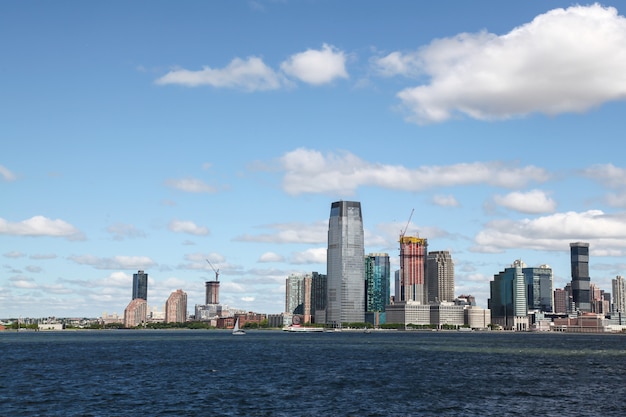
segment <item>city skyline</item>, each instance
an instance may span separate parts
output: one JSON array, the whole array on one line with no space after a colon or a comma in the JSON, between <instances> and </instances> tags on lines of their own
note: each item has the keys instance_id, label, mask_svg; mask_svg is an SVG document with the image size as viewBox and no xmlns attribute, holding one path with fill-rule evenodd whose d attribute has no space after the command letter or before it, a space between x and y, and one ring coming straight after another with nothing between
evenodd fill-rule
<instances>
[{"instance_id":1,"label":"city skyline","mask_svg":"<svg viewBox=\"0 0 626 417\"><path fill-rule=\"evenodd\" d=\"M616 1L575 5L566 1L505 3L494 1L427 3L401 0L392 7L383 2L284 1L154 3L141 0L123 6L119 3L11 2L0 4L0 45L3 50L0 111L0 317L98 317L104 312L122 314L132 297L133 273L148 272L148 304L162 307L173 290L184 289L190 307L207 301L205 282L219 279L219 303L249 311L279 314L284 308L285 279L292 274L326 273L328 206L333 201L359 201L363 207L364 253L389 253L391 275L399 268L399 233L427 239L429 251L448 251L454 260L455 295L472 294L479 306L486 307L491 279L519 258L530 267L551 266L556 290L571 282L570 242L590 243L589 276L591 283L609 292L616 276L626 276L626 168L617 153L625 108L626 8Z\"/></svg>"}]
</instances>

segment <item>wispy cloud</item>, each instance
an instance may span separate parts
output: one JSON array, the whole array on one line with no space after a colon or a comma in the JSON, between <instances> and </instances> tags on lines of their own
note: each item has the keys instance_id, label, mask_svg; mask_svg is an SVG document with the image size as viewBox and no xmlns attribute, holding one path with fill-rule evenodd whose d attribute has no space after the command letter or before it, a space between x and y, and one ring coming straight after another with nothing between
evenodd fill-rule
<instances>
[{"instance_id":1,"label":"wispy cloud","mask_svg":"<svg viewBox=\"0 0 626 417\"><path fill-rule=\"evenodd\" d=\"M164 182L166 186L180 190L180 191L196 193L212 193L217 192L215 188L207 184L203 181L199 179L191 178L187 178L183 179L169 179Z\"/></svg>"},{"instance_id":2,"label":"wispy cloud","mask_svg":"<svg viewBox=\"0 0 626 417\"><path fill-rule=\"evenodd\" d=\"M482 120L505 119L535 113L554 115L569 112L583 112L607 102L626 98L626 24L626 19L618 15L616 8L596 4L589 6L575 6L564 9L554 9L503 35L488 33L463 33L451 38L438 39L417 51L404 54L396 51L374 60L375 70L383 75L429 76L429 83L401 91L398 96L409 113L408 120L422 124L446 121L458 113Z\"/></svg>"},{"instance_id":3,"label":"wispy cloud","mask_svg":"<svg viewBox=\"0 0 626 417\"><path fill-rule=\"evenodd\" d=\"M15 181L17 179L16 175L3 165L0 165L0 178L7 182Z\"/></svg>"},{"instance_id":4,"label":"wispy cloud","mask_svg":"<svg viewBox=\"0 0 626 417\"><path fill-rule=\"evenodd\" d=\"M147 236L144 232L138 229L134 225L128 224L117 223L107 227L107 232L113 234L115 240L122 240L125 238L141 238Z\"/></svg>"},{"instance_id":5,"label":"wispy cloud","mask_svg":"<svg viewBox=\"0 0 626 417\"><path fill-rule=\"evenodd\" d=\"M112 270L115 269L125 270L132 269L147 269L156 265L156 264L150 257L144 256L116 256L108 258L99 257L91 255L82 255L78 256L70 256L69 259L78 264L83 265L88 265L98 269Z\"/></svg>"},{"instance_id":6,"label":"wispy cloud","mask_svg":"<svg viewBox=\"0 0 626 417\"><path fill-rule=\"evenodd\" d=\"M171 231L179 233L186 233L199 236L205 236L211 234L208 228L203 226L199 226L191 221L186 221L174 220L169 223L168 228Z\"/></svg>"},{"instance_id":7,"label":"wispy cloud","mask_svg":"<svg viewBox=\"0 0 626 417\"><path fill-rule=\"evenodd\" d=\"M63 237L72 240L84 240L84 235L76 228L70 224L60 219L53 220L43 216L35 216L28 219L14 223L8 221L4 219L0 218L0 234L14 235L19 236L38 236Z\"/></svg>"},{"instance_id":8,"label":"wispy cloud","mask_svg":"<svg viewBox=\"0 0 626 417\"><path fill-rule=\"evenodd\" d=\"M480 184L511 188L523 186L530 182L543 182L549 178L548 171L534 166L516 167L514 163L488 162L464 163L445 166L424 166L415 168L367 162L348 152L324 155L317 151L300 148L284 155L280 160L284 171L283 188L287 193L294 195L305 193L332 193L351 195L361 186L376 186L395 190L418 191L430 188Z\"/></svg>"}]
</instances>

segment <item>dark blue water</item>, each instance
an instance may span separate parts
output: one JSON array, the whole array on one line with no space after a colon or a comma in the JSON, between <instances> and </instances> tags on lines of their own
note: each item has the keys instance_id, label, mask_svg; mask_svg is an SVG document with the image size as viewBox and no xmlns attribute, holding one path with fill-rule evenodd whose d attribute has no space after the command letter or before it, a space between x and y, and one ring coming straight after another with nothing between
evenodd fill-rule
<instances>
[{"instance_id":1,"label":"dark blue water","mask_svg":"<svg viewBox=\"0 0 626 417\"><path fill-rule=\"evenodd\" d=\"M626 416L626 335L523 334L494 332L474 333L455 332L329 333L302 334L273 331L251 331L244 337L235 337L224 331L189 330L185 331L112 331L0 333L0 415L5 416Z\"/></svg>"}]
</instances>

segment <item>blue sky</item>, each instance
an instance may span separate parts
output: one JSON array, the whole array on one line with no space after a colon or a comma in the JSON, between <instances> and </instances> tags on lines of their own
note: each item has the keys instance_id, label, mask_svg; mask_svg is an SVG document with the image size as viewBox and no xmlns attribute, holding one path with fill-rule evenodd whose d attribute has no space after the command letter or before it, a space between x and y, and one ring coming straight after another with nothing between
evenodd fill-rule
<instances>
[{"instance_id":1,"label":"blue sky","mask_svg":"<svg viewBox=\"0 0 626 417\"><path fill-rule=\"evenodd\" d=\"M406 233L428 238L429 250L450 250L456 263L456 294L471 294L486 308L492 276L520 258L529 266L551 265L557 289L570 281L569 242L590 242L592 282L609 292L611 279L626 272L626 173L620 143L626 106L626 18L619 2L579 4L561 1L496 2L332 1L242 1L28 2L11 1L0 4L0 317L99 316L104 312L122 314L131 297L132 274L141 268L150 274L148 304L161 310L170 292L180 288L187 292L190 309L204 302L204 282L215 277L207 259L220 270L222 304L268 314L284 311L284 280L290 273L326 272L326 239L330 203L342 199L362 202L367 252L388 252L394 269L398 268L398 237L414 210Z\"/></svg>"}]
</instances>

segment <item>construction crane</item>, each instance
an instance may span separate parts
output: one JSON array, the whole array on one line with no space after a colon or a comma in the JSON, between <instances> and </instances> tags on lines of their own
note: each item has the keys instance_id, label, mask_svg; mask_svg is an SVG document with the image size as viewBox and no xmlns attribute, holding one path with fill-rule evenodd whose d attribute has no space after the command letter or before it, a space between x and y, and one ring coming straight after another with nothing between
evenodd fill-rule
<instances>
[{"instance_id":1,"label":"construction crane","mask_svg":"<svg viewBox=\"0 0 626 417\"><path fill-rule=\"evenodd\" d=\"M400 239L402 239L406 233L407 230L411 220L414 210L413 208L410 214L409 218L405 227L401 232L400 235Z\"/></svg>"},{"instance_id":2,"label":"construction crane","mask_svg":"<svg viewBox=\"0 0 626 417\"><path fill-rule=\"evenodd\" d=\"M207 259L206 260L207 262L211 267L215 273L215 281L219 281L219 269L216 269L211 262Z\"/></svg>"}]
</instances>

